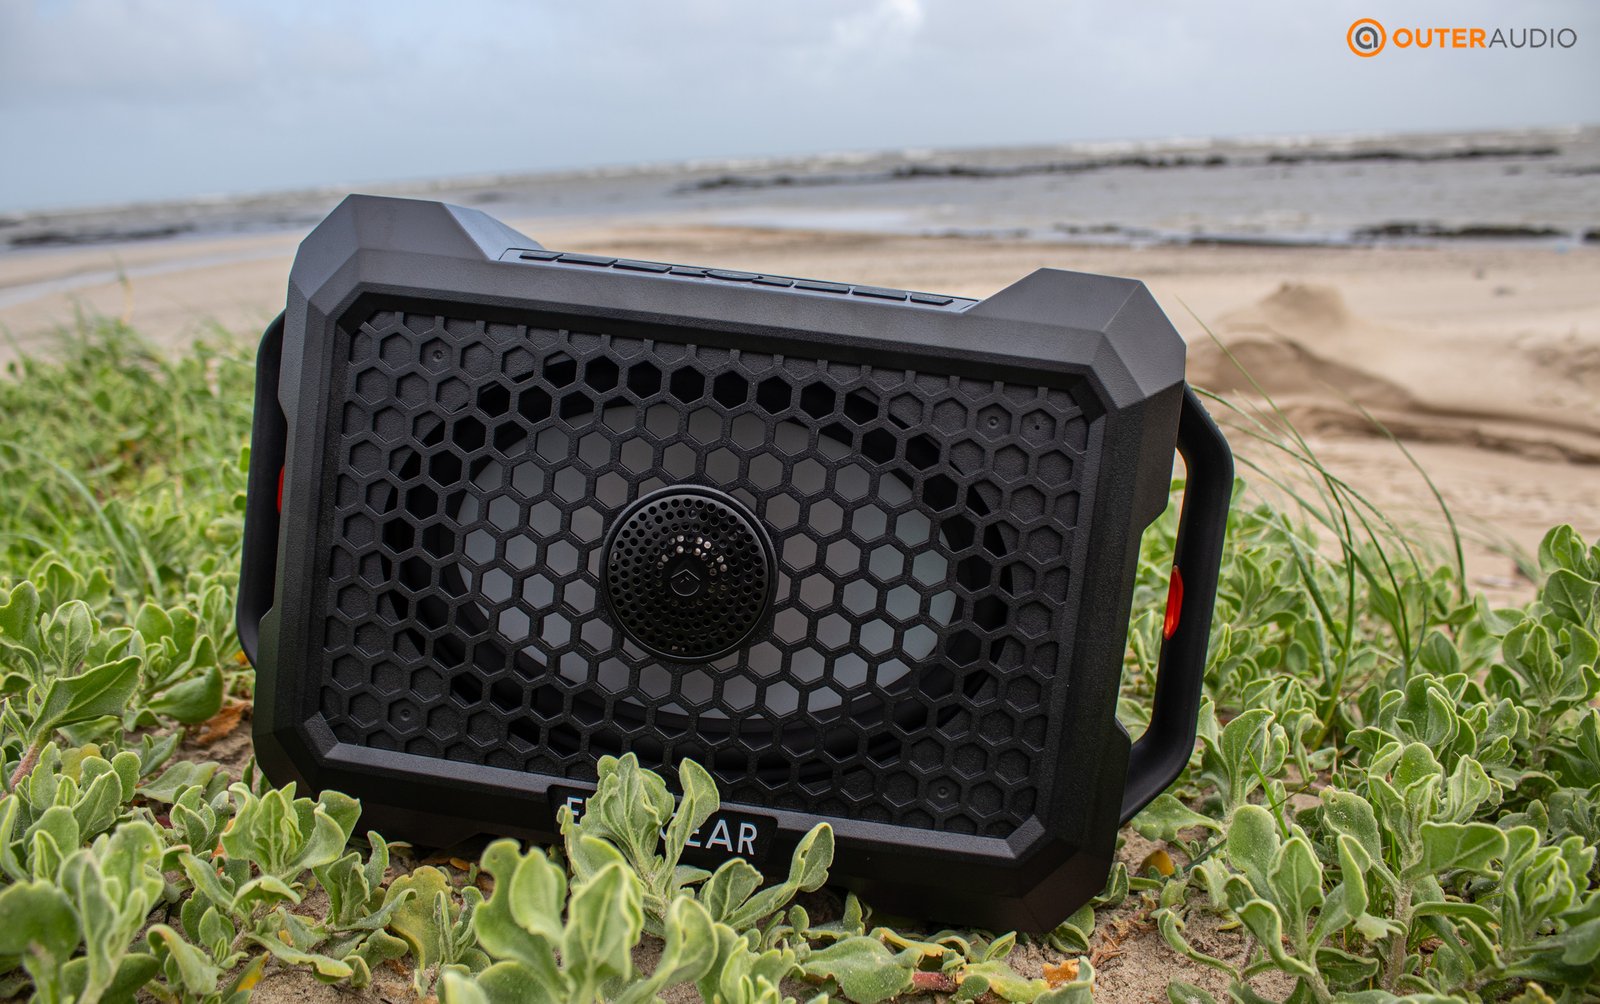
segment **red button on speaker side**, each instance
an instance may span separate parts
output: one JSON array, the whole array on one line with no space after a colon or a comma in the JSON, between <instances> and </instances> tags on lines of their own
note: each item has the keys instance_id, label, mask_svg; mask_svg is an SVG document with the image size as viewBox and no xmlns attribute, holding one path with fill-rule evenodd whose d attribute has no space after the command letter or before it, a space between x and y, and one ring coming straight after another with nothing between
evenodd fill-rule
<instances>
[{"instance_id":1,"label":"red button on speaker side","mask_svg":"<svg viewBox=\"0 0 1600 1004\"><path fill-rule=\"evenodd\" d=\"M1174 565L1169 582L1169 591L1163 626L1163 638L1168 640L1172 638L1178 628L1180 622L1184 588L1181 573L1178 567Z\"/></svg>"}]
</instances>

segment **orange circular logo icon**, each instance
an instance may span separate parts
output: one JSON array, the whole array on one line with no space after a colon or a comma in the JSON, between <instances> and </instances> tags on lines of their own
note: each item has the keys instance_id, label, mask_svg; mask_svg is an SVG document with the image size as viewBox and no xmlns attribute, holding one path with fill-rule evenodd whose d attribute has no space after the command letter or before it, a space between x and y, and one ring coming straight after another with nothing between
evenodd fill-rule
<instances>
[{"instance_id":1,"label":"orange circular logo icon","mask_svg":"<svg viewBox=\"0 0 1600 1004\"><path fill-rule=\"evenodd\" d=\"M1364 18L1353 22L1347 32L1347 45L1355 55L1365 58L1370 58L1382 51L1386 43L1386 32L1379 21L1369 18Z\"/></svg>"}]
</instances>

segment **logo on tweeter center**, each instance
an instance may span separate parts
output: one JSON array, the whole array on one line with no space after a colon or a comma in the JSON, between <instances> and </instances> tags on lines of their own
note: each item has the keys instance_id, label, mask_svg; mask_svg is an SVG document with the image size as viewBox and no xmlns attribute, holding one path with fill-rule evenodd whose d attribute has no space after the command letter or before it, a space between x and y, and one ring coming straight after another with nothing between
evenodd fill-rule
<instances>
[{"instance_id":1,"label":"logo on tweeter center","mask_svg":"<svg viewBox=\"0 0 1600 1004\"><path fill-rule=\"evenodd\" d=\"M1390 47L1397 49L1480 50L1491 49L1572 49L1577 43L1576 29L1568 27L1489 28L1470 26L1401 26L1390 31L1375 18L1361 18L1351 23L1346 34L1347 47L1356 56L1369 59Z\"/></svg>"},{"instance_id":2,"label":"logo on tweeter center","mask_svg":"<svg viewBox=\"0 0 1600 1004\"><path fill-rule=\"evenodd\" d=\"M1355 55L1365 58L1374 56L1383 50L1387 41L1386 33L1381 23L1372 18L1364 18L1353 22L1347 32L1347 45Z\"/></svg>"},{"instance_id":3,"label":"logo on tweeter center","mask_svg":"<svg viewBox=\"0 0 1600 1004\"><path fill-rule=\"evenodd\" d=\"M682 565L668 577L668 582L673 592L680 597L691 598L700 592L704 585L704 581L700 573L688 565Z\"/></svg>"}]
</instances>

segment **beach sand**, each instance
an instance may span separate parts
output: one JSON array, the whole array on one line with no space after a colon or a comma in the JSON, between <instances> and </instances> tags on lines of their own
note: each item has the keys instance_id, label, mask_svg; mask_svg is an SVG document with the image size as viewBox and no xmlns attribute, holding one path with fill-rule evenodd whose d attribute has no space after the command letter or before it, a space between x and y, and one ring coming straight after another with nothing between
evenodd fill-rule
<instances>
[{"instance_id":1,"label":"beach sand","mask_svg":"<svg viewBox=\"0 0 1600 1004\"><path fill-rule=\"evenodd\" d=\"M1600 534L1600 251L1457 244L1442 248L1084 247L969 238L936 238L668 225L623 228L609 223L511 221L549 247L983 296L1043 265L1145 279L1191 345L1190 381L1249 407L1264 389L1305 434L1322 461L1421 539L1442 544L1444 521L1428 484L1360 409L1385 423L1430 475L1466 533L1468 573L1476 586L1500 601L1525 600L1532 592L1509 552L1531 552L1549 526L1568 521L1591 539ZM250 338L280 309L296 237L277 234L0 255L0 362L19 351L44 352L77 312L120 317L178 352L191 339L223 331ZM1166 980L1180 977L1224 996L1224 980L1170 953L1148 922L1148 909L1132 902L1103 916L1095 944L1101 964L1096 999L1107 1004L1141 1004L1164 999ZM257 991L267 1001L346 999L298 972L275 972ZM1284 474L1282 455L1236 428L1231 437L1247 479L1253 464ZM1195 941L1216 955L1238 954L1240 940L1197 913ZM408 999L406 979L385 970L368 999ZM1151 847L1130 832L1122 857L1135 868ZM1032 945L1014 960L1033 976L1049 955ZM1248 380L1213 343L1212 334L1250 371Z\"/></svg>"},{"instance_id":2,"label":"beach sand","mask_svg":"<svg viewBox=\"0 0 1600 1004\"><path fill-rule=\"evenodd\" d=\"M1134 276L1147 282L1191 346L1190 381L1246 405L1259 400L1253 380L1291 417L1325 463L1422 538L1438 541L1445 522L1426 482L1362 410L1396 434L1434 481L1467 535L1469 574L1495 597L1526 595L1506 546L1532 551L1549 526L1568 521L1590 538L1600 534L1600 251L1460 244L1434 248L1103 247L952 237L921 237L661 224L627 227L601 222L510 220L548 247L984 296L1040 266ZM125 318L148 336L171 346L220 330L250 337L281 307L294 234L181 240L0 255L0 361L19 351L47 352L55 332L81 312ZM1253 463L1284 472L1282 455L1237 430L1231 437L1248 478ZM1248 378L1215 347L1213 334L1248 371Z\"/></svg>"}]
</instances>

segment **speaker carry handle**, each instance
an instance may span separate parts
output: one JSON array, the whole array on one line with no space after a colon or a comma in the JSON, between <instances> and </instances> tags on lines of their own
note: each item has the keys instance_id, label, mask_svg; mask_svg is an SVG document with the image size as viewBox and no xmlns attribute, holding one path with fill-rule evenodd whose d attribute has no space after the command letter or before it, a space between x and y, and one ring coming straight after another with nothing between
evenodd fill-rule
<instances>
[{"instance_id":1,"label":"speaker carry handle","mask_svg":"<svg viewBox=\"0 0 1600 1004\"><path fill-rule=\"evenodd\" d=\"M1145 734L1131 747L1120 821L1125 824L1177 779L1193 752L1215 595L1233 485L1234 467L1230 447L1192 388L1185 385L1177 437L1177 452L1185 459L1186 477L1150 722Z\"/></svg>"},{"instance_id":2,"label":"speaker carry handle","mask_svg":"<svg viewBox=\"0 0 1600 1004\"><path fill-rule=\"evenodd\" d=\"M277 397L285 316L280 313L266 328L257 354L255 402L247 486L246 524L240 574L236 626L242 650L252 665L256 665L260 623L274 602L275 583L287 432L287 424ZM262 505L262 499L276 499L276 506Z\"/></svg>"}]
</instances>

